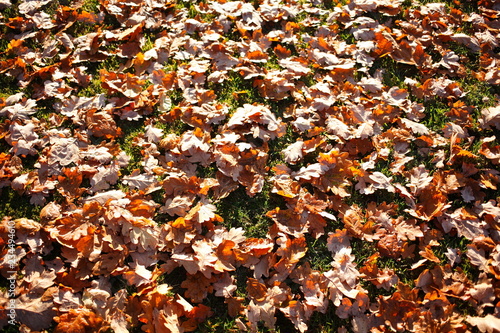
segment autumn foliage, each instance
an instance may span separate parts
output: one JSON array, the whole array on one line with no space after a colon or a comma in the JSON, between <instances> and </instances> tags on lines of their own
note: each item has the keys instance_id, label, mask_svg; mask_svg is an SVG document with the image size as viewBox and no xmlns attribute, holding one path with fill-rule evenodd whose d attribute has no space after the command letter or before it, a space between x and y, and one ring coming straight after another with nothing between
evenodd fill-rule
<instances>
[{"instance_id":1,"label":"autumn foliage","mask_svg":"<svg viewBox=\"0 0 500 333\"><path fill-rule=\"evenodd\" d=\"M17 271L15 294L17 324L24 331L79 332L110 332L273 331L318 332L329 328L337 332L500 332L500 101L500 2L496 0L434 2L373 0L329 1L185 1L155 0L18 1L0 0L0 90L0 188L2 198L18 198L40 208L38 215L2 215L0 253L6 259L8 224L15 223ZM257 202L266 210L240 222L228 213ZM3 282L10 276L8 263L3 258L0 264ZM1 290L0 307L7 310L9 295L5 288ZM6 312L0 311L0 326L8 327ZM217 327L216 316L231 326Z\"/></svg>"}]
</instances>

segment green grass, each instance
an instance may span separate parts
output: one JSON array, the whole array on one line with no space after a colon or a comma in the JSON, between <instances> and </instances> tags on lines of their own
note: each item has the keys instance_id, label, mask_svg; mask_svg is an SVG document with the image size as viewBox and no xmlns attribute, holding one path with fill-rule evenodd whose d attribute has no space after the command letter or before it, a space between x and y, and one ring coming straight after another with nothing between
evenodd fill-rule
<instances>
[{"instance_id":1,"label":"green grass","mask_svg":"<svg viewBox=\"0 0 500 333\"><path fill-rule=\"evenodd\" d=\"M398 87L403 89L407 89L408 87L404 80L407 78L412 78L419 81L421 75L415 67L410 65L399 63L389 57L383 57L375 60L373 65L369 71L372 76L377 70L381 69L383 74L383 84L388 87Z\"/></svg>"},{"instance_id":2,"label":"green grass","mask_svg":"<svg viewBox=\"0 0 500 333\"><path fill-rule=\"evenodd\" d=\"M89 12L98 13L100 9L100 1L98 0L85 0L81 8L81 9Z\"/></svg>"},{"instance_id":3,"label":"green grass","mask_svg":"<svg viewBox=\"0 0 500 333\"><path fill-rule=\"evenodd\" d=\"M308 332L329 333L333 333L338 332L341 327L347 328L351 327L349 319L342 319L337 316L335 312L336 308L333 306L329 306L326 313L315 312L311 317L308 323L309 328Z\"/></svg>"},{"instance_id":4,"label":"green grass","mask_svg":"<svg viewBox=\"0 0 500 333\"><path fill-rule=\"evenodd\" d=\"M462 87L466 93L466 96L464 97L466 104L474 106L478 110L494 106L496 101L496 95L500 94L500 89L496 86L492 85L473 77L472 71L467 77L459 81Z\"/></svg>"},{"instance_id":5,"label":"green grass","mask_svg":"<svg viewBox=\"0 0 500 333\"><path fill-rule=\"evenodd\" d=\"M142 44L141 50L142 52L146 52L154 48L155 37L154 35L150 33L146 33L144 37L145 40L143 46Z\"/></svg>"},{"instance_id":6,"label":"green grass","mask_svg":"<svg viewBox=\"0 0 500 333\"><path fill-rule=\"evenodd\" d=\"M195 18L199 13L196 8L194 3L190 1L178 1L175 6L176 9L181 11L183 10L187 12L189 18Z\"/></svg>"},{"instance_id":7,"label":"green grass","mask_svg":"<svg viewBox=\"0 0 500 333\"><path fill-rule=\"evenodd\" d=\"M13 219L25 218L32 219L38 222L40 215L41 207L31 204L28 197L19 194L15 191L8 187L0 189L0 217L9 216Z\"/></svg>"},{"instance_id":8,"label":"green grass","mask_svg":"<svg viewBox=\"0 0 500 333\"><path fill-rule=\"evenodd\" d=\"M2 333L16 333L20 332L20 325L18 324L14 325L8 325L1 330Z\"/></svg>"},{"instance_id":9,"label":"green grass","mask_svg":"<svg viewBox=\"0 0 500 333\"><path fill-rule=\"evenodd\" d=\"M286 134L281 137L276 138L269 142L268 162L267 164L271 170L275 166L279 164L284 164L284 155L283 150L287 148L291 144L297 141L297 134L293 132L292 126L288 124L286 126Z\"/></svg>"},{"instance_id":10,"label":"green grass","mask_svg":"<svg viewBox=\"0 0 500 333\"><path fill-rule=\"evenodd\" d=\"M201 333L208 333L215 332L213 333L237 332L235 322L235 318L230 317L227 313L227 304L224 303L224 299L220 297L216 297L214 294L210 294L207 298L203 304L210 307L213 314L207 320L200 324L196 330L196 332Z\"/></svg>"},{"instance_id":11,"label":"green grass","mask_svg":"<svg viewBox=\"0 0 500 333\"><path fill-rule=\"evenodd\" d=\"M228 74L229 78L221 83L209 83L207 88L214 90L215 93L220 103L229 105L232 111L236 110L238 107L242 107L245 104L251 104L256 102L265 103L265 99L261 96L256 88L252 86L252 80L246 80L238 73L230 71Z\"/></svg>"},{"instance_id":12,"label":"green grass","mask_svg":"<svg viewBox=\"0 0 500 333\"><path fill-rule=\"evenodd\" d=\"M4 88L0 90L0 98L6 98L17 93L21 91L21 89L17 86L16 81L16 80L13 76L2 74L0 74L0 86Z\"/></svg>"},{"instance_id":13,"label":"green grass","mask_svg":"<svg viewBox=\"0 0 500 333\"><path fill-rule=\"evenodd\" d=\"M461 10L464 12L469 14L474 12L478 12L478 0L468 1L443 0L445 1L439 1L445 3L448 9L452 8L456 8ZM420 4L424 5L437 2L437 1L433 0L417 0Z\"/></svg>"},{"instance_id":14,"label":"green grass","mask_svg":"<svg viewBox=\"0 0 500 333\"><path fill-rule=\"evenodd\" d=\"M87 87L80 89L77 96L82 97L92 97L101 94L105 93L105 91L102 87L100 78L96 75L94 75L91 80Z\"/></svg>"},{"instance_id":15,"label":"green grass","mask_svg":"<svg viewBox=\"0 0 500 333\"><path fill-rule=\"evenodd\" d=\"M175 134L179 136L180 136L186 131L191 129L193 128L180 119L173 119L167 118L169 119L160 119L160 123L159 121L155 126L156 127L164 130L164 135L171 134Z\"/></svg>"},{"instance_id":16,"label":"green grass","mask_svg":"<svg viewBox=\"0 0 500 333\"><path fill-rule=\"evenodd\" d=\"M432 98L423 102L426 116L422 123L430 129L434 131L441 132L445 124L449 122L449 118L446 115L450 110L449 106L444 103L441 99L436 98Z\"/></svg>"},{"instance_id":17,"label":"green grass","mask_svg":"<svg viewBox=\"0 0 500 333\"><path fill-rule=\"evenodd\" d=\"M118 139L119 144L121 149L131 158L128 164L125 168L121 170L122 175L127 175L131 174L133 170L138 169L142 169L141 161L142 161L141 147L135 144L134 141L135 138L143 133L145 127L143 121L128 121L124 120L117 122L117 126L122 129L125 135Z\"/></svg>"},{"instance_id":18,"label":"green grass","mask_svg":"<svg viewBox=\"0 0 500 333\"><path fill-rule=\"evenodd\" d=\"M278 195L271 193L269 187L265 186L263 191L252 198L248 196L242 186L228 195L228 197L215 203L218 213L224 220L223 224L229 229L239 227L244 227L246 237L266 238L265 237L272 222L266 215L267 212L278 207L283 207L284 203Z\"/></svg>"},{"instance_id":19,"label":"green grass","mask_svg":"<svg viewBox=\"0 0 500 333\"><path fill-rule=\"evenodd\" d=\"M323 272L329 271L332 267L331 266L331 262L333 261L332 254L327 247L327 242L328 235L327 231L326 234L316 239L308 234L306 238L308 251L301 261L308 262L313 270L317 270Z\"/></svg>"}]
</instances>

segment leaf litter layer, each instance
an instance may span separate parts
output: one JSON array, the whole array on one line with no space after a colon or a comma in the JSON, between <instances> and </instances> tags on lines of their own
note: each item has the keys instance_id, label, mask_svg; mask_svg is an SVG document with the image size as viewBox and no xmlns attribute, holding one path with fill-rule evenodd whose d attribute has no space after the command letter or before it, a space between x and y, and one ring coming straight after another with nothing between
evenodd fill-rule
<instances>
[{"instance_id":1,"label":"leaf litter layer","mask_svg":"<svg viewBox=\"0 0 500 333\"><path fill-rule=\"evenodd\" d=\"M10 298L16 298L16 325L11 327L3 310L0 323L6 331L95 332L285 331L310 332L499 332L500 322L500 199L498 195L500 152L500 106L498 98L500 79L500 2L495 0L434 2L373 0L333 1L113 1L5 1L0 1L0 159L2 283L0 306L7 310ZM15 224L16 289L9 290L8 231Z\"/></svg>"}]
</instances>

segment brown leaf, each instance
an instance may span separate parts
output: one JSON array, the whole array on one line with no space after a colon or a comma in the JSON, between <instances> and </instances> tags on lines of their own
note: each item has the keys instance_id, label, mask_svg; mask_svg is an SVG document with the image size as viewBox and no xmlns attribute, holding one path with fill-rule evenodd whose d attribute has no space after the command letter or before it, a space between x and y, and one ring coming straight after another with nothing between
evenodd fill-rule
<instances>
[{"instance_id":1,"label":"brown leaf","mask_svg":"<svg viewBox=\"0 0 500 333\"><path fill-rule=\"evenodd\" d=\"M232 297L230 298L226 298L224 302L229 305L228 306L228 313L231 317L235 317L241 315L244 309L243 305L244 299L243 297Z\"/></svg>"},{"instance_id":2,"label":"brown leaf","mask_svg":"<svg viewBox=\"0 0 500 333\"><path fill-rule=\"evenodd\" d=\"M182 288L186 289L184 294L186 298L190 299L194 303L200 303L207 297L208 293L212 291L211 279L207 279L204 275L200 273L196 273L195 275L188 274L187 278L181 284Z\"/></svg>"}]
</instances>

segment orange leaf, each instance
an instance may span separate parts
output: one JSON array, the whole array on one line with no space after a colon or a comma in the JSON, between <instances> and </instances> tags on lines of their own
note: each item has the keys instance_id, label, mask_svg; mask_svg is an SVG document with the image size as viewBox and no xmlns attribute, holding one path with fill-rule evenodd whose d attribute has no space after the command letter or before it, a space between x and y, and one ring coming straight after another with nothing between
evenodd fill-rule
<instances>
[{"instance_id":1,"label":"orange leaf","mask_svg":"<svg viewBox=\"0 0 500 333\"><path fill-rule=\"evenodd\" d=\"M428 245L419 253L422 257L436 263L440 263L440 259L436 257L436 256L429 245Z\"/></svg>"},{"instance_id":2,"label":"orange leaf","mask_svg":"<svg viewBox=\"0 0 500 333\"><path fill-rule=\"evenodd\" d=\"M192 226L192 222L190 221L188 221L181 217L179 217L174 221L169 224L174 228L179 229L184 229L189 228Z\"/></svg>"},{"instance_id":3,"label":"orange leaf","mask_svg":"<svg viewBox=\"0 0 500 333\"><path fill-rule=\"evenodd\" d=\"M193 307L193 309L187 313L187 317L190 318L194 319L199 323L203 322L206 318L210 317L214 314L210 307L206 306L202 304L198 304L200 305Z\"/></svg>"},{"instance_id":4,"label":"orange leaf","mask_svg":"<svg viewBox=\"0 0 500 333\"><path fill-rule=\"evenodd\" d=\"M70 309L68 313L65 313L58 317L53 318L58 324L54 330L54 333L69 333L92 332L96 332L102 327L103 319L97 316L94 312L90 310L85 308L79 309Z\"/></svg>"},{"instance_id":5,"label":"orange leaf","mask_svg":"<svg viewBox=\"0 0 500 333\"><path fill-rule=\"evenodd\" d=\"M419 198L420 202L417 206L416 212L418 213L420 218L429 221L436 217L443 215L443 210L448 203L448 197L440 191L434 187L431 187L427 190L423 191Z\"/></svg>"},{"instance_id":6,"label":"orange leaf","mask_svg":"<svg viewBox=\"0 0 500 333\"><path fill-rule=\"evenodd\" d=\"M393 52L394 50L394 46L392 42L385 37L382 33L376 31L375 35L375 39L377 47L377 48L374 52L375 56L381 57L385 56Z\"/></svg>"},{"instance_id":7,"label":"orange leaf","mask_svg":"<svg viewBox=\"0 0 500 333\"><path fill-rule=\"evenodd\" d=\"M249 296L259 302L264 301L266 297L267 293L267 289L265 285L261 283L257 280L253 278L248 278L247 283L247 292Z\"/></svg>"},{"instance_id":8,"label":"orange leaf","mask_svg":"<svg viewBox=\"0 0 500 333\"><path fill-rule=\"evenodd\" d=\"M264 61L268 59L268 55L262 52L263 51L255 50L257 51L249 52L246 55L246 57L250 60L259 61Z\"/></svg>"},{"instance_id":9,"label":"orange leaf","mask_svg":"<svg viewBox=\"0 0 500 333\"><path fill-rule=\"evenodd\" d=\"M128 210L134 215L136 216L140 216L146 218L152 218L155 214L156 208L155 210L155 205L148 201L147 201L140 199L133 199L127 206Z\"/></svg>"},{"instance_id":10,"label":"orange leaf","mask_svg":"<svg viewBox=\"0 0 500 333\"><path fill-rule=\"evenodd\" d=\"M250 251L254 256L259 257L269 253L273 249L274 245L274 244L270 239L254 238L247 238L243 244L242 245L242 246Z\"/></svg>"},{"instance_id":11,"label":"orange leaf","mask_svg":"<svg viewBox=\"0 0 500 333\"><path fill-rule=\"evenodd\" d=\"M223 259L226 260L232 259L234 255L233 253L233 249L236 243L230 240L224 240L217 248L217 253L218 257Z\"/></svg>"},{"instance_id":12,"label":"orange leaf","mask_svg":"<svg viewBox=\"0 0 500 333\"><path fill-rule=\"evenodd\" d=\"M18 40L14 39L9 42L9 43L6 50L4 51L7 53L11 51L15 51L17 49L21 47L24 41L21 39Z\"/></svg>"},{"instance_id":13,"label":"orange leaf","mask_svg":"<svg viewBox=\"0 0 500 333\"><path fill-rule=\"evenodd\" d=\"M59 186L58 190L62 195L70 197L77 197L81 195L85 190L84 188L79 188L83 180L83 176L77 167L67 168L66 167L62 169L62 175L58 176Z\"/></svg>"},{"instance_id":14,"label":"orange leaf","mask_svg":"<svg viewBox=\"0 0 500 333\"><path fill-rule=\"evenodd\" d=\"M278 58L283 59L283 58L287 58L291 56L291 51L282 46L280 45L282 44L278 44L274 49L274 51Z\"/></svg>"}]
</instances>

